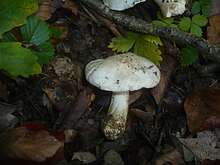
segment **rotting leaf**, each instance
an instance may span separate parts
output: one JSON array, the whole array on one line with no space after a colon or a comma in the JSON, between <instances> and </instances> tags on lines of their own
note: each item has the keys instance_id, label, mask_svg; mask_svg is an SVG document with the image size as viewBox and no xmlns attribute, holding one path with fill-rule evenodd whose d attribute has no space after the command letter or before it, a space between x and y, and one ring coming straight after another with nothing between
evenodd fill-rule
<instances>
[{"instance_id":1,"label":"rotting leaf","mask_svg":"<svg viewBox=\"0 0 220 165\"><path fill-rule=\"evenodd\" d=\"M6 160L14 159L30 161L35 162L44 162L50 159L50 161L56 161L63 157L63 149L65 138L65 137L64 133L60 132L59 135L57 132L55 136L50 132L48 131L47 127L40 123L40 122L34 121L36 122L29 122L24 125L25 126L18 127L12 130L1 135L0 140L0 146L1 144L0 153L0 158ZM53 157L56 160L52 160ZM58 154L60 155L55 155Z\"/></svg>"},{"instance_id":2,"label":"rotting leaf","mask_svg":"<svg viewBox=\"0 0 220 165\"><path fill-rule=\"evenodd\" d=\"M175 148L165 153L156 159L155 165L162 165L166 164L179 165L183 163L182 155L181 154L178 150L179 149Z\"/></svg>"},{"instance_id":3,"label":"rotting leaf","mask_svg":"<svg viewBox=\"0 0 220 165\"><path fill-rule=\"evenodd\" d=\"M193 133L205 130L207 130L215 128L220 128L220 108L219 110L220 104L220 90L216 89L208 88L204 88L206 89L198 89L200 90L190 92L186 98L185 102L184 103L184 108L186 112L187 120L188 127L190 132Z\"/></svg>"},{"instance_id":4,"label":"rotting leaf","mask_svg":"<svg viewBox=\"0 0 220 165\"><path fill-rule=\"evenodd\" d=\"M58 118L57 123L55 126L55 130L62 131L60 130L73 129L86 109L88 109L88 108L90 104L93 100L95 96L94 95L91 90L92 89L86 88L81 91L76 99L76 100L73 101L68 109L66 109L64 113L63 111L61 116L60 114L60 118Z\"/></svg>"},{"instance_id":5,"label":"rotting leaf","mask_svg":"<svg viewBox=\"0 0 220 165\"><path fill-rule=\"evenodd\" d=\"M219 46L220 46L220 14L216 15L209 17L209 26L207 30L207 36L209 43Z\"/></svg>"}]
</instances>

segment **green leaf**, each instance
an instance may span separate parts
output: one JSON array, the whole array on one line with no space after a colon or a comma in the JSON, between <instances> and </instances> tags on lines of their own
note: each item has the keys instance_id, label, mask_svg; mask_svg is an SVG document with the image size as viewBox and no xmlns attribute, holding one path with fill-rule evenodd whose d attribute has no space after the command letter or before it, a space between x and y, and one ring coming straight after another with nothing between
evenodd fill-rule
<instances>
[{"instance_id":1,"label":"green leaf","mask_svg":"<svg viewBox=\"0 0 220 165\"><path fill-rule=\"evenodd\" d=\"M160 41L160 37L151 35L146 35L148 34L140 36L147 41L155 44L158 45L162 46L163 44L161 40Z\"/></svg>"},{"instance_id":2,"label":"green leaf","mask_svg":"<svg viewBox=\"0 0 220 165\"><path fill-rule=\"evenodd\" d=\"M193 3L191 11L193 15L199 14L201 9L201 2L196 1L196 2Z\"/></svg>"},{"instance_id":3,"label":"green leaf","mask_svg":"<svg viewBox=\"0 0 220 165\"><path fill-rule=\"evenodd\" d=\"M201 37L203 32L202 33L202 29L198 26L196 24L192 24L190 31L190 33L199 37Z\"/></svg>"},{"instance_id":4,"label":"green leaf","mask_svg":"<svg viewBox=\"0 0 220 165\"><path fill-rule=\"evenodd\" d=\"M4 42L16 42L17 40L15 36L11 33L9 32L7 32L3 34L3 37L1 41Z\"/></svg>"},{"instance_id":5,"label":"green leaf","mask_svg":"<svg viewBox=\"0 0 220 165\"><path fill-rule=\"evenodd\" d=\"M55 51L54 47L50 41L46 41L48 42L45 42L41 44L34 48L31 48L32 53L38 57L38 60L39 64L43 65L44 64L49 64L52 60L54 56L55 52Z\"/></svg>"},{"instance_id":6,"label":"green leaf","mask_svg":"<svg viewBox=\"0 0 220 165\"><path fill-rule=\"evenodd\" d=\"M28 77L28 76L41 73L41 67L38 63L37 61L37 57L34 55L32 53L29 49L23 48L19 42L1 42L0 45L0 69L2 69L6 71L13 76L18 76L20 75L24 77Z\"/></svg>"},{"instance_id":7,"label":"green leaf","mask_svg":"<svg viewBox=\"0 0 220 165\"><path fill-rule=\"evenodd\" d=\"M1 22L0 27L0 39L2 38L2 34L10 30L15 27L20 26L26 23L26 17L38 11L38 5L37 0L1 0L0 7L0 18Z\"/></svg>"},{"instance_id":8,"label":"green leaf","mask_svg":"<svg viewBox=\"0 0 220 165\"><path fill-rule=\"evenodd\" d=\"M51 37L58 38L60 38L61 37L63 33L61 29L62 28L56 27L51 27L50 29L51 33Z\"/></svg>"},{"instance_id":9,"label":"green leaf","mask_svg":"<svg viewBox=\"0 0 220 165\"><path fill-rule=\"evenodd\" d=\"M201 15L194 15L192 18L192 22L197 25L201 27L205 26L208 22L208 19L205 17Z\"/></svg>"},{"instance_id":10,"label":"green leaf","mask_svg":"<svg viewBox=\"0 0 220 165\"><path fill-rule=\"evenodd\" d=\"M206 17L208 17L210 15L211 11L210 12L210 8L207 4L207 6L202 6L202 14Z\"/></svg>"},{"instance_id":11,"label":"green leaf","mask_svg":"<svg viewBox=\"0 0 220 165\"><path fill-rule=\"evenodd\" d=\"M21 28L21 32L25 41L27 41L36 45L39 45L46 41L50 38L50 32L48 24L45 22L39 19L39 17L29 17L27 23L23 26Z\"/></svg>"},{"instance_id":12,"label":"green leaf","mask_svg":"<svg viewBox=\"0 0 220 165\"><path fill-rule=\"evenodd\" d=\"M193 3L191 11L193 15L199 14L202 13L202 15L205 15L203 16L208 17L211 11L210 10L210 6L211 0L199 0L201 1L196 1Z\"/></svg>"},{"instance_id":13,"label":"green leaf","mask_svg":"<svg viewBox=\"0 0 220 165\"><path fill-rule=\"evenodd\" d=\"M192 64L198 60L199 53L197 49L191 46L188 46L186 47L181 50L182 55L183 55L180 62L181 62L181 65L184 66L184 67Z\"/></svg>"},{"instance_id":14,"label":"green leaf","mask_svg":"<svg viewBox=\"0 0 220 165\"><path fill-rule=\"evenodd\" d=\"M116 37L112 38L112 39L109 46L107 47L112 48L113 51L120 52L125 53L123 52L128 52L133 46L137 39L139 35L139 34L131 32L128 32L128 34L126 38L122 37Z\"/></svg>"},{"instance_id":15,"label":"green leaf","mask_svg":"<svg viewBox=\"0 0 220 165\"><path fill-rule=\"evenodd\" d=\"M167 26L167 23L163 22L164 21L155 20L153 21L152 22L152 23L163 26Z\"/></svg>"},{"instance_id":16,"label":"green leaf","mask_svg":"<svg viewBox=\"0 0 220 165\"><path fill-rule=\"evenodd\" d=\"M174 18L172 17L168 18L164 18L161 13L162 12L157 12L157 18L160 20L154 20L153 23L158 25L171 27L174 28L178 28L178 26L172 23L174 23Z\"/></svg>"},{"instance_id":17,"label":"green leaf","mask_svg":"<svg viewBox=\"0 0 220 165\"><path fill-rule=\"evenodd\" d=\"M146 41L144 37L140 36L137 40L134 46L134 53L138 55L142 56L148 59L154 63L159 66L161 64L158 62L162 61L161 52L158 47L158 46L150 42Z\"/></svg>"},{"instance_id":18,"label":"green leaf","mask_svg":"<svg viewBox=\"0 0 220 165\"><path fill-rule=\"evenodd\" d=\"M191 26L191 22L192 22L190 18L188 17L183 17L180 22L179 25L180 30L185 31L189 31L189 30Z\"/></svg>"}]
</instances>

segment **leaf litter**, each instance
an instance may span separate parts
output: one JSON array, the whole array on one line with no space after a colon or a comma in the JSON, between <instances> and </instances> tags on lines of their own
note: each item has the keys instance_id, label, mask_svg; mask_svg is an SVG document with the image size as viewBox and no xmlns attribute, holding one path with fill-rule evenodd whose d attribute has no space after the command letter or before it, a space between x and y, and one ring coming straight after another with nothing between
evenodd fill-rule
<instances>
[{"instance_id":1,"label":"leaf litter","mask_svg":"<svg viewBox=\"0 0 220 165\"><path fill-rule=\"evenodd\" d=\"M216 102L218 103L218 73L212 73L207 77L201 77L193 66L189 66L189 68L181 68L175 59L180 53L175 44L170 42L160 49L163 60L160 65L162 76L160 84L155 88L151 90L144 90L131 94L130 109L126 131L122 137L114 141L109 141L105 139L100 130L100 123L105 116L111 95L111 93L102 91L90 86L83 78L83 68L91 60L110 56L114 53L107 48L110 41L113 36L109 31L93 22L82 15L75 15L80 12L78 7L74 5L70 10L66 11L62 3L58 3L61 10L56 10L55 13L60 19L54 22L62 22L68 30L68 34L67 39L57 43L57 56L52 63L44 67L43 74L27 79L15 78L16 88L11 91L10 95L4 94L2 99L10 104L20 106L20 110L15 110L15 115L19 120L18 126L5 133L1 140L6 139L7 143L0 145L2 146L6 145L7 150L3 151L8 157L13 157L25 159L26 163L29 161L45 161L48 157L52 157L52 161L57 162L57 158L64 159L64 154L66 160L75 164L82 164L84 160L83 155L88 154L92 159L87 159L87 163L104 164L115 161L122 164L144 164L148 163L157 164L163 164L167 163L178 164L185 162L197 163L199 162L205 164L210 159L214 161L219 158L219 148L216 139L219 139L219 134L217 130L219 118ZM30 124L29 127L25 126L25 121L35 121L40 119L41 123ZM183 151L185 145L189 151L193 159L190 160ZM16 142L20 139L28 140L24 143L18 143L20 151L14 149L18 148ZM23 148L28 145L33 146L33 152L28 153L29 150ZM204 129L207 131L207 134L216 136L202 136ZM204 148L209 150L205 152L212 156L205 154L201 155ZM59 148L64 149L65 152L60 152L55 156ZM52 107L45 103L45 100L50 100ZM177 140L179 145L169 136L172 135ZM77 161L70 160L77 154ZM30 134L29 139L23 135ZM1 88L9 92L9 88ZM42 122L48 126L42 127ZM69 133L64 136L65 130ZM37 147L32 144L36 145L45 144ZM205 86L210 88L198 88ZM204 107L204 101L208 102ZM177 96L180 101L175 100ZM46 150L41 152L45 146ZM58 129L61 132L55 133ZM13 151L9 150L10 145ZM167 45L172 45L168 49ZM199 161L194 159L199 157ZM198 114L189 114L193 112ZM68 140L64 140L65 136ZM14 151L17 151L16 156ZM194 105L195 101L197 106Z\"/></svg>"}]
</instances>

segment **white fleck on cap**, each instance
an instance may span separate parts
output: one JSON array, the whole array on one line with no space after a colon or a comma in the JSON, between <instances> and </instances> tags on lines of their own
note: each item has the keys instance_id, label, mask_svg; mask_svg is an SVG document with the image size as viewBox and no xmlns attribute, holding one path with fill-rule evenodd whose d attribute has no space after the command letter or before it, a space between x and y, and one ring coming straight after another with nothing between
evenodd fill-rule
<instances>
[{"instance_id":1,"label":"white fleck on cap","mask_svg":"<svg viewBox=\"0 0 220 165\"><path fill-rule=\"evenodd\" d=\"M93 85L103 90L117 92L134 91L143 88L151 88L155 86L159 83L160 79L160 72L157 66L150 61L143 57L138 56L132 53L128 52L128 53L121 54L112 56L105 59L100 59L92 61L88 63L85 69L85 73L87 81Z\"/></svg>"}]
</instances>

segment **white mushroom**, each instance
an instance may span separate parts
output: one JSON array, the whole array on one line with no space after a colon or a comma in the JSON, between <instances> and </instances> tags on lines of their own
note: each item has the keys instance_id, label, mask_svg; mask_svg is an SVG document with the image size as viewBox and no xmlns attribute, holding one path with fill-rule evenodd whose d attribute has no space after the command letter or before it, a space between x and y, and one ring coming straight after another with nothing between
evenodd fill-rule
<instances>
[{"instance_id":1,"label":"white mushroom","mask_svg":"<svg viewBox=\"0 0 220 165\"><path fill-rule=\"evenodd\" d=\"M100 59L92 61L88 63L85 69L85 73L87 81L93 85L103 90L112 91L112 97L110 105L106 117L102 122L101 126L104 133L107 138L112 140L117 139L120 135L124 133L127 119L128 107L129 91L137 90L143 88L151 88L157 85L160 79L160 72L156 65L155 65L150 61L145 58L136 55L132 53L126 53L122 54L116 55L104 59Z\"/></svg>"},{"instance_id":2,"label":"white mushroom","mask_svg":"<svg viewBox=\"0 0 220 165\"><path fill-rule=\"evenodd\" d=\"M183 14L186 9L185 4L186 6L186 0L154 0L158 5L159 6L164 17L169 17Z\"/></svg>"},{"instance_id":3,"label":"white mushroom","mask_svg":"<svg viewBox=\"0 0 220 165\"><path fill-rule=\"evenodd\" d=\"M119 11L124 10L130 8L139 3L142 2L147 1L145 0L103 0L103 3L111 9L113 10L117 10Z\"/></svg>"}]
</instances>

